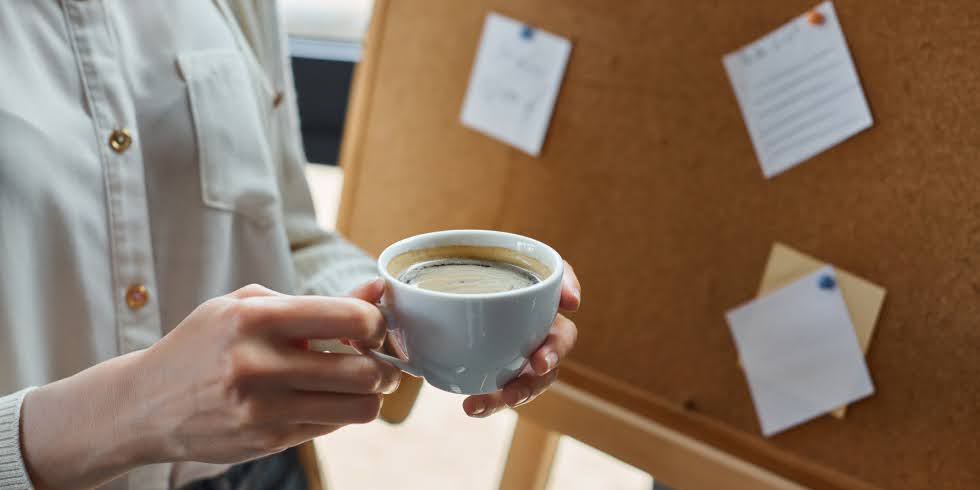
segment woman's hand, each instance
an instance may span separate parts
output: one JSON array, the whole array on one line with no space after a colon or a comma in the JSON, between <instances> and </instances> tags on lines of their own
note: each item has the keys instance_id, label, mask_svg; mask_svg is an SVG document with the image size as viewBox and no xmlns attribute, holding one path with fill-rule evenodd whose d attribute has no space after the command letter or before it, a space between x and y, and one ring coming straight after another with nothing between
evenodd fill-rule
<instances>
[{"instance_id":1,"label":"woman's hand","mask_svg":"<svg viewBox=\"0 0 980 490\"><path fill-rule=\"evenodd\" d=\"M494 393L470 396L464 400L463 407L466 413L473 417L486 417L506 406L515 407L528 403L547 389L557 378L557 368L561 360L573 349L577 336L577 328L573 322L559 313L556 317L544 342L531 357L529 367L516 379L510 382L502 389ZM565 261L559 308L564 311L574 312L579 308L581 301L581 287L572 267Z\"/></svg>"},{"instance_id":2,"label":"woman's hand","mask_svg":"<svg viewBox=\"0 0 980 490\"><path fill-rule=\"evenodd\" d=\"M577 330L574 323L559 313L553 322L548 336L536 352L532 355L529 368L516 379L507 384L502 390L492 394L470 396L464 400L463 407L467 414L474 417L486 417L506 406L515 407L529 402L549 387L557 377L557 367L563 357L570 352L577 338ZM565 311L576 311L581 303L581 287L572 267L566 261L564 270L559 308ZM383 281L377 280L360 287L350 295L374 304L379 301L384 289Z\"/></svg>"},{"instance_id":3,"label":"woman's hand","mask_svg":"<svg viewBox=\"0 0 980 490\"><path fill-rule=\"evenodd\" d=\"M280 451L348 424L369 422L378 416L383 394L392 392L400 382L397 369L364 355L314 352L300 347L308 339L348 338L368 347L380 346L385 334L384 320L375 306L357 299L283 295L259 286L249 286L202 304L164 338L146 350L119 357L28 394L23 409L24 450L30 473L38 488L86 487L101 483L136 466L161 461L191 460L220 463L233 463Z\"/></svg>"}]
</instances>

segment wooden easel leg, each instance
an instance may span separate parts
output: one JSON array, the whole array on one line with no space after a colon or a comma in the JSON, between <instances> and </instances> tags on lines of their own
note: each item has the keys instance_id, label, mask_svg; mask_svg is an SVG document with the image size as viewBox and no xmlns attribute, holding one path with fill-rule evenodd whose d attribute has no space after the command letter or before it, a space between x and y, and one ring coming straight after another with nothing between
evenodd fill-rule
<instances>
[{"instance_id":1,"label":"wooden easel leg","mask_svg":"<svg viewBox=\"0 0 980 490\"><path fill-rule=\"evenodd\" d=\"M561 434L543 428L535 424L525 417L519 417L517 421L500 485L500 490L544 490L547 484L552 464Z\"/></svg>"},{"instance_id":2,"label":"wooden easel leg","mask_svg":"<svg viewBox=\"0 0 980 490\"><path fill-rule=\"evenodd\" d=\"M327 490L324 482L322 469L320 465L315 446L312 440L302 444L297 447L297 455L306 475L308 488L310 490Z\"/></svg>"}]
</instances>

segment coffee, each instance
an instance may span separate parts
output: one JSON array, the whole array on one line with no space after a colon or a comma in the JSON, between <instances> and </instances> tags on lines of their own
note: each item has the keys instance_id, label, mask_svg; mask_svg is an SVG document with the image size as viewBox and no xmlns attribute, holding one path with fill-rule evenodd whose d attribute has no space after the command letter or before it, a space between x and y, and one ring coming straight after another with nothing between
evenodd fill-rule
<instances>
[{"instance_id":1,"label":"coffee","mask_svg":"<svg viewBox=\"0 0 980 490\"><path fill-rule=\"evenodd\" d=\"M536 259L507 248L474 246L444 246L410 251L393 258L388 265L388 272L402 282L422 289L459 294L477 294L501 292L525 288L534 285L550 275L550 269Z\"/></svg>"},{"instance_id":2,"label":"coffee","mask_svg":"<svg viewBox=\"0 0 980 490\"><path fill-rule=\"evenodd\" d=\"M424 377L428 383L442 390L459 394L477 394L497 392L523 372L533 349L547 338L556 315L561 294L563 263L561 256L548 245L528 237L490 230L448 230L417 235L398 241L380 252L378 270L384 279L385 291L379 304L399 356L394 356L371 350L366 353L413 375Z\"/></svg>"}]
</instances>

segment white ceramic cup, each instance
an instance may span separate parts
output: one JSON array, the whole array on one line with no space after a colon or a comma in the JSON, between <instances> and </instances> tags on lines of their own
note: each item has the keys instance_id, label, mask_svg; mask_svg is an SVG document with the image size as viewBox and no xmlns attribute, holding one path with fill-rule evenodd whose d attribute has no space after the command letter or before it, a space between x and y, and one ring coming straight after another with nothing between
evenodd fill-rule
<instances>
[{"instance_id":1,"label":"white ceramic cup","mask_svg":"<svg viewBox=\"0 0 980 490\"><path fill-rule=\"evenodd\" d=\"M372 355L393 365L410 374L423 377L433 386L453 393L474 394L495 392L519 375L527 364L530 356L544 341L558 310L564 261L555 250L540 241L510 233L482 230L451 230L423 234L404 239L391 245L381 253L378 262L379 272L387 284L380 306L388 324L389 333L402 359L373 351ZM388 266L392 259L408 251L455 245L497 247L507 248L533 258L545 265L552 272L539 282L526 288L494 293L472 294L447 293L423 289L403 283L389 273Z\"/></svg>"}]
</instances>

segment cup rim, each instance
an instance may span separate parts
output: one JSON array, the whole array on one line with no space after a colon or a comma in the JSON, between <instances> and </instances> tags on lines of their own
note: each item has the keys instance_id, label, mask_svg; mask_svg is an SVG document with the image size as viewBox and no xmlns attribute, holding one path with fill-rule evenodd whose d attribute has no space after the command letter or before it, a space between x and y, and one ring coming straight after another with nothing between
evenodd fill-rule
<instances>
[{"instance_id":1,"label":"cup rim","mask_svg":"<svg viewBox=\"0 0 980 490\"><path fill-rule=\"evenodd\" d=\"M564 262L560 254L552 247L538 240L519 234L495 230L473 229L451 229L424 233L404 238L389 245L381 253L377 261L377 267L380 275L386 282L410 289L413 293L436 298L464 299L483 298L501 298L514 297L529 294L546 288L553 287L555 282L560 282L564 271ZM556 266L552 270L550 275L533 285L518 289L489 293L450 293L419 288L410 286L400 281L389 273L387 269L387 264L393 258L391 250L412 241L443 235L453 235L451 234L502 235L527 241L542 248L555 259Z\"/></svg>"}]
</instances>

